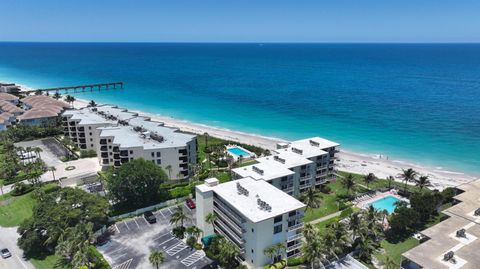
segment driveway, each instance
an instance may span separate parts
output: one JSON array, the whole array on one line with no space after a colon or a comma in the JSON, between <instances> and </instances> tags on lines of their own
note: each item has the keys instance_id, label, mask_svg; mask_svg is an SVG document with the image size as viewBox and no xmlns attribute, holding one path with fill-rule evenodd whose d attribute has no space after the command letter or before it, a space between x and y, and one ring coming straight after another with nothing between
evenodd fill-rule
<instances>
[{"instance_id":1,"label":"driveway","mask_svg":"<svg viewBox=\"0 0 480 269\"><path fill-rule=\"evenodd\" d=\"M172 225L169 224L170 216L174 211L174 207L162 209L154 213L157 219L157 223L151 224L146 221L143 216L115 223L114 225L115 233L107 244L97 247L114 269L147 268L154 268L148 260L151 250L161 250L164 254L166 259L160 268L188 268L192 269L207 268L213 262L206 257L204 252L193 249L186 245L183 241L176 238L171 234ZM191 210L184 206L183 209L191 214L193 220L195 216L195 211Z\"/></svg>"},{"instance_id":2,"label":"driveway","mask_svg":"<svg viewBox=\"0 0 480 269\"><path fill-rule=\"evenodd\" d=\"M8 248L12 255L12 256L6 259L0 258L0 269L36 269L30 262L23 259L23 251L16 245L19 235L16 231L18 227L8 228L0 227L0 249Z\"/></svg>"}]
</instances>

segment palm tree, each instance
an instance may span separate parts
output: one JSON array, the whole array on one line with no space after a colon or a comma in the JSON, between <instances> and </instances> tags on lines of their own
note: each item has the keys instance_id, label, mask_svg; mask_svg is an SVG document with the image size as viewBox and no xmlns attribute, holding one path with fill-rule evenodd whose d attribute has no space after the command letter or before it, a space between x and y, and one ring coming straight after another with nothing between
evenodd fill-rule
<instances>
[{"instance_id":1,"label":"palm tree","mask_svg":"<svg viewBox=\"0 0 480 269\"><path fill-rule=\"evenodd\" d=\"M163 263L165 261L165 257L162 251L155 250L151 252L149 256L149 260L152 265L156 266L157 269L159 269L159 265Z\"/></svg>"},{"instance_id":2,"label":"palm tree","mask_svg":"<svg viewBox=\"0 0 480 269\"><path fill-rule=\"evenodd\" d=\"M372 240L368 238L362 240L360 240L358 245L357 245L356 249L358 252L358 257L363 261L369 263L371 259L371 256L376 249Z\"/></svg>"},{"instance_id":3,"label":"palm tree","mask_svg":"<svg viewBox=\"0 0 480 269\"><path fill-rule=\"evenodd\" d=\"M223 238L220 242L219 247L219 260L222 265L226 268L234 268L237 262L236 261L236 257L240 255L241 254L240 250L235 244L230 241Z\"/></svg>"},{"instance_id":4,"label":"palm tree","mask_svg":"<svg viewBox=\"0 0 480 269\"><path fill-rule=\"evenodd\" d=\"M39 147L35 147L34 149L34 153L35 152L37 156L37 160L40 160L41 159L41 155L40 153L44 151Z\"/></svg>"},{"instance_id":5,"label":"palm tree","mask_svg":"<svg viewBox=\"0 0 480 269\"><path fill-rule=\"evenodd\" d=\"M53 180L54 182L56 180L55 175L56 168L54 166L50 166L48 170L52 172Z\"/></svg>"},{"instance_id":6,"label":"palm tree","mask_svg":"<svg viewBox=\"0 0 480 269\"><path fill-rule=\"evenodd\" d=\"M420 188L420 190L421 192L423 188L429 186L431 186L431 183L428 176L420 176L416 182L416 186Z\"/></svg>"},{"instance_id":7,"label":"palm tree","mask_svg":"<svg viewBox=\"0 0 480 269\"><path fill-rule=\"evenodd\" d=\"M349 191L353 189L354 189L355 185L354 176L352 174L348 174L346 177L342 178L341 183L343 186L343 187L347 189L347 194L349 194Z\"/></svg>"},{"instance_id":8,"label":"palm tree","mask_svg":"<svg viewBox=\"0 0 480 269\"><path fill-rule=\"evenodd\" d=\"M318 229L313 224L309 223L305 223L304 225L303 232L304 236L307 241L312 240L316 237L318 236Z\"/></svg>"},{"instance_id":9,"label":"palm tree","mask_svg":"<svg viewBox=\"0 0 480 269\"><path fill-rule=\"evenodd\" d=\"M385 179L388 181L388 188L391 189L391 185L394 181L394 177L393 176L389 176Z\"/></svg>"},{"instance_id":10,"label":"palm tree","mask_svg":"<svg viewBox=\"0 0 480 269\"><path fill-rule=\"evenodd\" d=\"M75 97L71 96L72 95L67 95L65 99L65 101L69 103L73 108L73 104L75 101L76 100Z\"/></svg>"},{"instance_id":11,"label":"palm tree","mask_svg":"<svg viewBox=\"0 0 480 269\"><path fill-rule=\"evenodd\" d=\"M368 174L363 176L364 182L366 183L367 187L367 189L370 183L375 181L376 180L376 176L372 173L370 173Z\"/></svg>"},{"instance_id":12,"label":"palm tree","mask_svg":"<svg viewBox=\"0 0 480 269\"><path fill-rule=\"evenodd\" d=\"M400 175L400 176L402 179L402 181L405 181L404 190L405 195L407 192L407 183L409 182L413 182L416 180L416 176L419 174L416 171L411 168L410 168L406 170L405 169L401 170L403 171Z\"/></svg>"},{"instance_id":13,"label":"palm tree","mask_svg":"<svg viewBox=\"0 0 480 269\"><path fill-rule=\"evenodd\" d=\"M216 215L212 212L210 212L210 213L206 215L205 220L206 223L213 225L214 223L217 219L218 218L217 215Z\"/></svg>"},{"instance_id":14,"label":"palm tree","mask_svg":"<svg viewBox=\"0 0 480 269\"><path fill-rule=\"evenodd\" d=\"M95 101L93 100L90 101L88 106L91 107L96 107L97 105Z\"/></svg>"},{"instance_id":15,"label":"palm tree","mask_svg":"<svg viewBox=\"0 0 480 269\"><path fill-rule=\"evenodd\" d=\"M175 212L171 215L170 220L170 224L173 224L178 225L179 222L180 224L181 228L182 227L184 226L184 222L190 219L189 216L187 216L183 210L183 208L180 204L176 209Z\"/></svg>"},{"instance_id":16,"label":"palm tree","mask_svg":"<svg viewBox=\"0 0 480 269\"><path fill-rule=\"evenodd\" d=\"M359 233L362 227L362 224L361 219L358 212L351 214L349 220L349 228L352 232L353 240L355 240L355 239Z\"/></svg>"},{"instance_id":17,"label":"palm tree","mask_svg":"<svg viewBox=\"0 0 480 269\"><path fill-rule=\"evenodd\" d=\"M305 203L306 207L306 210L320 207L321 203L321 197L320 192L313 187L311 187L302 195L302 199L301 200Z\"/></svg>"},{"instance_id":18,"label":"palm tree","mask_svg":"<svg viewBox=\"0 0 480 269\"><path fill-rule=\"evenodd\" d=\"M389 256L387 256L384 263L384 268L387 269L394 269L399 268L399 266L394 260L394 259Z\"/></svg>"},{"instance_id":19,"label":"palm tree","mask_svg":"<svg viewBox=\"0 0 480 269\"><path fill-rule=\"evenodd\" d=\"M168 165L164 168L168 171L169 175L170 180L171 178L172 166L170 165Z\"/></svg>"},{"instance_id":20,"label":"palm tree","mask_svg":"<svg viewBox=\"0 0 480 269\"><path fill-rule=\"evenodd\" d=\"M191 226L187 228L186 231L189 235L195 239L194 241L197 242L198 240L198 239L203 232L201 229L196 226Z\"/></svg>"},{"instance_id":21,"label":"palm tree","mask_svg":"<svg viewBox=\"0 0 480 269\"><path fill-rule=\"evenodd\" d=\"M346 226L347 225L342 222L335 222L331 225L332 233L334 236L336 246L341 250L340 253L342 253L344 249L350 242L349 238L348 237L348 231Z\"/></svg>"},{"instance_id":22,"label":"palm tree","mask_svg":"<svg viewBox=\"0 0 480 269\"><path fill-rule=\"evenodd\" d=\"M265 248L263 252L265 256L269 257L269 258L271 262L271 264L274 264L275 262L274 258L276 254L275 245L272 245L270 246L266 248Z\"/></svg>"},{"instance_id":23,"label":"palm tree","mask_svg":"<svg viewBox=\"0 0 480 269\"><path fill-rule=\"evenodd\" d=\"M60 96L59 92L56 92L53 96L53 98L57 100L61 98L61 94Z\"/></svg>"},{"instance_id":24,"label":"palm tree","mask_svg":"<svg viewBox=\"0 0 480 269\"><path fill-rule=\"evenodd\" d=\"M322 261L325 261L326 259L324 252L325 248L322 241L321 241L319 237L317 237L312 240L308 241L307 242L304 246L303 253L306 260L306 261L310 263L310 268L314 269L318 267L317 265L318 265L322 268L324 268Z\"/></svg>"}]
</instances>

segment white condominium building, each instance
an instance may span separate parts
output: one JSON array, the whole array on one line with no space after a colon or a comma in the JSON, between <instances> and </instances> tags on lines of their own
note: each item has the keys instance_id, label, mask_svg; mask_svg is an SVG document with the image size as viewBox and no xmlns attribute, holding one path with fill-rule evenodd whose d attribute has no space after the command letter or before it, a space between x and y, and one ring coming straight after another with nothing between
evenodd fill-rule
<instances>
[{"instance_id":1,"label":"white condominium building","mask_svg":"<svg viewBox=\"0 0 480 269\"><path fill-rule=\"evenodd\" d=\"M304 191L313 186L319 186L335 178L334 160L339 144L328 140L317 137L313 137L288 143L282 143L277 145L277 149L272 152L273 156L262 157L255 160L259 163L248 166L237 168L232 170L233 178L237 179L249 176L255 179L266 181L290 195L298 196Z\"/></svg>"},{"instance_id":2,"label":"white condominium building","mask_svg":"<svg viewBox=\"0 0 480 269\"><path fill-rule=\"evenodd\" d=\"M152 121L148 118L114 106L105 105L92 108L85 108L78 110L67 111L63 114L64 132L82 149L92 149L96 151L101 165L105 167L111 166L118 167L131 160L141 158L149 160L163 168L168 174L171 179L182 179L191 175L192 169L189 164L195 164L197 159L196 152L197 145L195 135L180 132L176 129L164 127L163 123Z\"/></svg>"},{"instance_id":3,"label":"white condominium building","mask_svg":"<svg viewBox=\"0 0 480 269\"><path fill-rule=\"evenodd\" d=\"M303 226L302 219L304 213L305 205L294 198L263 180L257 180L250 177L240 179L220 184L217 178L206 179L205 184L196 186L196 200L197 204L196 221L198 227L204 231L204 237L215 233L223 236L238 246L241 251L241 257L251 266L255 268L261 268L272 260L263 253L265 249L275 244L280 243L286 247L286 257L299 256L302 245L303 234L302 230ZM214 213L217 217L213 225L206 222L205 218L210 213Z\"/></svg>"}]
</instances>

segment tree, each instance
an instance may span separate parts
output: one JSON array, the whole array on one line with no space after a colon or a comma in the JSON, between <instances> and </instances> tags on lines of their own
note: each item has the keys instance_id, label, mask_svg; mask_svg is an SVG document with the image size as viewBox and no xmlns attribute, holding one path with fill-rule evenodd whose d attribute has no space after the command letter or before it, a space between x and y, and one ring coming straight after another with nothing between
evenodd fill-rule
<instances>
[{"instance_id":1,"label":"tree","mask_svg":"<svg viewBox=\"0 0 480 269\"><path fill-rule=\"evenodd\" d=\"M58 92L56 92L53 96L53 98L57 100L61 98L61 94Z\"/></svg>"},{"instance_id":2,"label":"tree","mask_svg":"<svg viewBox=\"0 0 480 269\"><path fill-rule=\"evenodd\" d=\"M303 194L301 200L305 203L306 207L306 210L320 207L321 203L321 196L320 192L313 187L311 187Z\"/></svg>"},{"instance_id":3,"label":"tree","mask_svg":"<svg viewBox=\"0 0 480 269\"><path fill-rule=\"evenodd\" d=\"M216 221L218 217L212 212L210 212L210 213L206 215L205 220L205 222L211 225L213 225L215 221Z\"/></svg>"},{"instance_id":4,"label":"tree","mask_svg":"<svg viewBox=\"0 0 480 269\"><path fill-rule=\"evenodd\" d=\"M65 101L71 105L73 108L73 104L75 101L76 100L75 97L71 96L72 95L68 95L65 97Z\"/></svg>"},{"instance_id":5,"label":"tree","mask_svg":"<svg viewBox=\"0 0 480 269\"><path fill-rule=\"evenodd\" d=\"M273 264L278 261L275 259L279 256L282 261L285 251L286 251L286 247L284 244L280 243L276 243L264 249L264 255L270 258L271 262L271 264Z\"/></svg>"},{"instance_id":6,"label":"tree","mask_svg":"<svg viewBox=\"0 0 480 269\"><path fill-rule=\"evenodd\" d=\"M159 269L159 265L163 263L165 261L165 257L162 251L155 250L150 253L149 260L152 265L156 266L157 269Z\"/></svg>"},{"instance_id":7,"label":"tree","mask_svg":"<svg viewBox=\"0 0 480 269\"><path fill-rule=\"evenodd\" d=\"M37 158L37 162L39 160L41 160L41 155L40 153L44 151L39 147L35 147L33 150L35 153Z\"/></svg>"},{"instance_id":8,"label":"tree","mask_svg":"<svg viewBox=\"0 0 480 269\"><path fill-rule=\"evenodd\" d=\"M193 242L197 243L199 238L203 232L201 229L194 225L187 228L186 231L189 236L189 237L193 238L192 241L195 241Z\"/></svg>"},{"instance_id":9,"label":"tree","mask_svg":"<svg viewBox=\"0 0 480 269\"><path fill-rule=\"evenodd\" d=\"M220 241L219 246L219 263L226 268L235 268L238 263L236 259L236 257L240 255L240 251L238 247L233 243L231 241L227 240L223 237Z\"/></svg>"},{"instance_id":10,"label":"tree","mask_svg":"<svg viewBox=\"0 0 480 269\"><path fill-rule=\"evenodd\" d=\"M387 256L384 263L384 268L387 269L395 269L399 268L399 266L395 261L394 259L389 256Z\"/></svg>"},{"instance_id":11,"label":"tree","mask_svg":"<svg viewBox=\"0 0 480 269\"><path fill-rule=\"evenodd\" d=\"M56 168L54 166L50 166L48 170L52 172L53 181L55 181L56 180L55 175Z\"/></svg>"},{"instance_id":12,"label":"tree","mask_svg":"<svg viewBox=\"0 0 480 269\"><path fill-rule=\"evenodd\" d=\"M356 213L352 213L349 218L349 225L348 223L349 228L352 232L353 239L354 241L359 234L359 233L362 227L362 222L360 216L358 212L354 212Z\"/></svg>"},{"instance_id":13,"label":"tree","mask_svg":"<svg viewBox=\"0 0 480 269\"><path fill-rule=\"evenodd\" d=\"M324 261L328 261L324 252L325 251L325 247L320 237L316 237L311 240L307 240L306 244L304 244L303 248L303 253L306 261L310 263L310 268L314 269L320 267L324 268L323 263Z\"/></svg>"},{"instance_id":14,"label":"tree","mask_svg":"<svg viewBox=\"0 0 480 269\"><path fill-rule=\"evenodd\" d=\"M91 100L88 105L90 107L96 107L97 105L95 101L93 100Z\"/></svg>"},{"instance_id":15,"label":"tree","mask_svg":"<svg viewBox=\"0 0 480 269\"><path fill-rule=\"evenodd\" d=\"M371 263L371 257L374 252L376 249L371 239L367 238L368 239L360 240L358 245L357 245L356 249L358 252L358 254L357 254L360 260L364 261L366 263Z\"/></svg>"},{"instance_id":16,"label":"tree","mask_svg":"<svg viewBox=\"0 0 480 269\"><path fill-rule=\"evenodd\" d=\"M348 174L347 176L341 179L341 183L343 187L347 189L347 194L349 194L350 190L354 189L355 185L354 176L352 174Z\"/></svg>"},{"instance_id":17,"label":"tree","mask_svg":"<svg viewBox=\"0 0 480 269\"><path fill-rule=\"evenodd\" d=\"M150 205L160 200L160 184L167 180L167 176L163 170L158 166L151 162L143 159L137 159L124 164L118 169L108 171L105 177L107 190L109 191L109 195L116 204L117 207L124 208L139 208Z\"/></svg>"},{"instance_id":18,"label":"tree","mask_svg":"<svg viewBox=\"0 0 480 269\"><path fill-rule=\"evenodd\" d=\"M190 219L185 213L183 209L183 206L179 205L178 205L174 212L170 217L170 224L178 225L180 222L180 227L184 227L184 222Z\"/></svg>"},{"instance_id":19,"label":"tree","mask_svg":"<svg viewBox=\"0 0 480 269\"><path fill-rule=\"evenodd\" d=\"M391 186L391 185L394 181L394 177L393 176L389 176L385 179L388 181L388 187L390 190Z\"/></svg>"},{"instance_id":20,"label":"tree","mask_svg":"<svg viewBox=\"0 0 480 269\"><path fill-rule=\"evenodd\" d=\"M391 228L389 232L390 235L399 236L407 236L410 232L415 230L419 223L419 214L412 208L405 207L401 206L396 208L394 212L390 217L389 222Z\"/></svg>"},{"instance_id":21,"label":"tree","mask_svg":"<svg viewBox=\"0 0 480 269\"><path fill-rule=\"evenodd\" d=\"M416 182L416 186L420 188L421 192L424 187L432 186L431 185L431 183L428 176L420 176Z\"/></svg>"},{"instance_id":22,"label":"tree","mask_svg":"<svg viewBox=\"0 0 480 269\"><path fill-rule=\"evenodd\" d=\"M377 179L375 175L373 173L369 173L369 174L363 176L363 179L367 186L368 189L369 184L373 182Z\"/></svg>"},{"instance_id":23,"label":"tree","mask_svg":"<svg viewBox=\"0 0 480 269\"><path fill-rule=\"evenodd\" d=\"M441 206L443 201L443 197L441 193L437 191L431 192L417 192L413 193L410 197L410 202L411 208L415 210L419 215L421 223L426 223L433 216L437 213L437 209Z\"/></svg>"},{"instance_id":24,"label":"tree","mask_svg":"<svg viewBox=\"0 0 480 269\"><path fill-rule=\"evenodd\" d=\"M406 170L405 169L401 170L403 171L400 175L400 176L405 183L404 188L404 192L406 195L407 191L407 183L410 182L414 182L418 173L414 170L411 168L410 168Z\"/></svg>"},{"instance_id":25,"label":"tree","mask_svg":"<svg viewBox=\"0 0 480 269\"><path fill-rule=\"evenodd\" d=\"M70 264L72 268L77 268L81 266L86 265L89 269L88 246L94 241L93 228L93 223L80 223L73 227L68 227L60 236L55 251L57 255L63 257L67 264Z\"/></svg>"}]
</instances>

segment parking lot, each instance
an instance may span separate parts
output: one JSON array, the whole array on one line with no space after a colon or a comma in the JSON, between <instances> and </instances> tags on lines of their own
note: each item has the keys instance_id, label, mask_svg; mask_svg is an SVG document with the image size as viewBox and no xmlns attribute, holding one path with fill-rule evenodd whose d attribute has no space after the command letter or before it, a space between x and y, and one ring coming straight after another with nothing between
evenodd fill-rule
<instances>
[{"instance_id":1,"label":"parking lot","mask_svg":"<svg viewBox=\"0 0 480 269\"><path fill-rule=\"evenodd\" d=\"M113 227L116 233L110 237L110 241L104 245L97 247L111 265L113 269L145 268L155 268L148 262L148 257L153 249L161 250L164 253L166 260L161 266L161 268L188 268L193 269L208 268L212 261L206 257L203 251L198 251L187 246L183 241L176 238L171 234L172 225L169 222L170 216L174 211L176 207L169 207L153 213L157 219L157 223L151 224L147 222L143 216L118 222ZM195 216L195 210L191 210L184 205L183 209L191 214L193 220Z\"/></svg>"}]
</instances>

